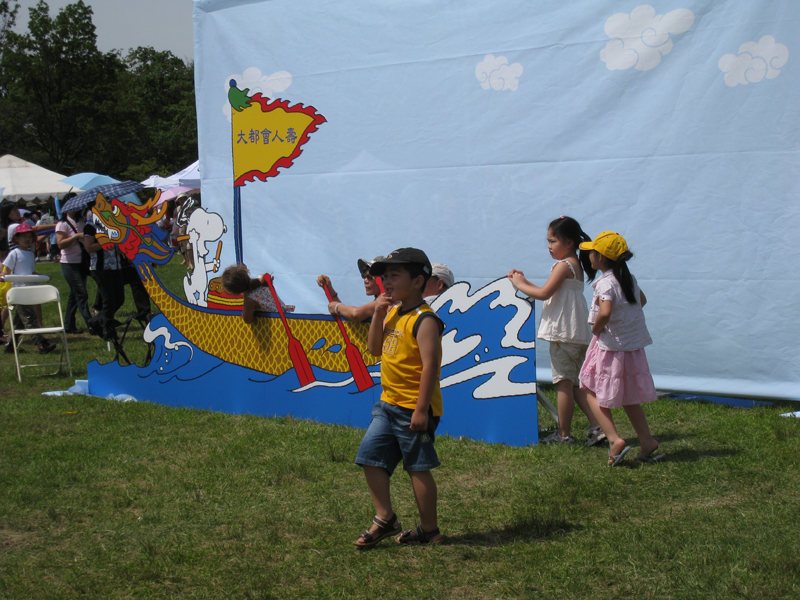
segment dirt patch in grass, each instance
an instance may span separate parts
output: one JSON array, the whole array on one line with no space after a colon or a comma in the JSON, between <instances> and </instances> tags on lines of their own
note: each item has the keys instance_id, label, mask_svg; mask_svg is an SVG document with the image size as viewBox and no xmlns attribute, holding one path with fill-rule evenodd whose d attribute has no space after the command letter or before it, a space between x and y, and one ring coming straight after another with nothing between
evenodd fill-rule
<instances>
[{"instance_id":1,"label":"dirt patch in grass","mask_svg":"<svg viewBox=\"0 0 800 600\"><path fill-rule=\"evenodd\" d=\"M17 549L31 545L38 537L32 532L24 532L2 529L0 532L0 550L4 550Z\"/></svg>"}]
</instances>

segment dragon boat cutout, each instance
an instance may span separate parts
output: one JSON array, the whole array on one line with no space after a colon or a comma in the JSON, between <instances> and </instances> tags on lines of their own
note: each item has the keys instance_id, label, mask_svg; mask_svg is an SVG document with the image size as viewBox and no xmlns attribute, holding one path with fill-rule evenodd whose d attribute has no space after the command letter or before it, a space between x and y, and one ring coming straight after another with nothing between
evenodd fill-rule
<instances>
[{"instance_id":1,"label":"dragon boat cutout","mask_svg":"<svg viewBox=\"0 0 800 600\"><path fill-rule=\"evenodd\" d=\"M237 262L243 262L241 187L250 182L265 182L293 164L310 135L327 120L313 108L265 98L237 88L231 80L228 94L231 110L234 182L233 197L233 226L230 231L220 215L204 207L187 231L196 256L195 271L205 269L195 281L184 281L184 298L165 288L158 276L158 267L169 262L174 252L165 233L156 224L166 210L159 193L140 206L98 196L90 213L97 229L97 240L105 249L115 245L133 264L158 312L144 331L144 340L154 345L153 357L145 366L89 363L89 393L101 396L124 394L165 405L268 416L283 415L366 428L371 407L381 394L379 358L367 352L368 324L343 321L326 314L257 313L251 325L241 318L241 298L225 292L216 274L222 245L233 243ZM440 433L517 445L538 442L536 403L535 332L533 305L520 296L505 277L473 291L467 282L456 283L431 304L444 323L441 382L446 407ZM320 308L328 306L321 297Z\"/></svg>"},{"instance_id":2,"label":"dragon boat cutout","mask_svg":"<svg viewBox=\"0 0 800 600\"><path fill-rule=\"evenodd\" d=\"M149 295L161 314L178 328L183 336L196 348L230 363L270 375L279 376L294 368L286 330L281 319L259 316L251 326L240 317L241 297L225 293L218 278L209 281L209 292L215 295L223 308L204 308L177 297L163 286L156 273L155 265L166 264L175 252L169 245L165 235L155 224L163 215L167 205L156 206L159 193L141 206L123 203L116 199L108 201L99 193L92 211L98 242L106 248L115 245L134 265ZM351 368L344 354L337 351L342 341L337 323L322 316L305 315L297 318L290 316L289 333L302 344L310 365L336 373L350 373ZM365 365L374 365L378 360L366 351L367 328L364 324L344 322L347 337L358 347Z\"/></svg>"}]
</instances>

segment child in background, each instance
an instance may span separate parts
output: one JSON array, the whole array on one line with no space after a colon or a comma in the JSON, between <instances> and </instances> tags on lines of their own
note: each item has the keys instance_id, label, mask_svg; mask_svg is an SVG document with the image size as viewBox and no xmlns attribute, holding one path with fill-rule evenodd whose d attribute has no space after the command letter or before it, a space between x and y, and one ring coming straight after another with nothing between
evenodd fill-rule
<instances>
[{"instance_id":1,"label":"child in background","mask_svg":"<svg viewBox=\"0 0 800 600\"><path fill-rule=\"evenodd\" d=\"M596 272L589 260L589 252L583 250L578 258L579 244L592 240L581 228L578 222L570 217L561 216L550 223L547 232L548 247L550 254L557 262L552 265L550 275L544 286L537 286L526 279L521 271L513 270L507 276L516 288L531 297L543 301L538 338L549 342L553 382L557 388L558 430L543 440L542 444L563 443L575 444L575 439L571 434L571 429L575 402L588 417L590 426L586 441L586 446L592 446L604 440L605 436L586 399L586 395L580 388L579 375L591 337L591 331L588 322L588 309L584 293L584 271L591 282Z\"/></svg>"},{"instance_id":2,"label":"child in background","mask_svg":"<svg viewBox=\"0 0 800 600\"><path fill-rule=\"evenodd\" d=\"M255 311L272 312L277 312L276 300L279 303L284 312L292 312L295 307L283 304L279 298L274 298L263 276L256 279L251 278L247 266L242 264L227 267L222 275L222 284L228 293L244 295L242 317L247 324L253 323Z\"/></svg>"},{"instance_id":3,"label":"child in background","mask_svg":"<svg viewBox=\"0 0 800 600\"><path fill-rule=\"evenodd\" d=\"M36 241L36 236L31 226L25 222L17 226L12 237L15 246L9 253L3 263L2 275L0 280L4 280L5 275L35 275L35 256L32 249ZM30 329L43 328L42 313L41 305L17 305L14 310L14 323L15 329ZM34 335L33 340L38 346L39 354L45 354L51 352L56 346L50 343L41 335ZM6 343L5 353L13 353L13 339ZM24 283L14 282L11 287L25 286Z\"/></svg>"},{"instance_id":4,"label":"child in background","mask_svg":"<svg viewBox=\"0 0 800 600\"><path fill-rule=\"evenodd\" d=\"M369 272L373 277L382 276L386 293L378 296L368 336L368 349L374 356L381 356L381 384L384 390L372 411L372 420L361 442L355 462L363 468L376 513L372 526L361 534L354 544L360 547L372 547L388 536L395 536L397 544L415 544L440 543L442 538L438 525L437 512L438 490L430 470L441 464L434 447L435 432L443 411L440 386L442 322L423 300L423 291L432 271L430 262L423 251L412 248L401 248L373 264ZM421 522L416 529L403 531L392 507L390 491L390 478L401 459L404 468L410 475Z\"/></svg>"},{"instance_id":5,"label":"child in background","mask_svg":"<svg viewBox=\"0 0 800 600\"><path fill-rule=\"evenodd\" d=\"M589 319L594 337L591 341L580 377L581 387L587 390L587 397L609 441L608 466L616 466L630 449L617 433L610 408L623 407L639 438L641 448L636 460L646 463L656 462L664 458L665 454L653 455L660 445L652 436L641 404L657 400L656 392L643 347L652 343L645 321L643 310L646 299L626 264L632 255L623 237L613 232L607 231L598 235L594 241L581 243L580 250L589 250L592 266L603 273L593 285L594 293Z\"/></svg>"}]
</instances>

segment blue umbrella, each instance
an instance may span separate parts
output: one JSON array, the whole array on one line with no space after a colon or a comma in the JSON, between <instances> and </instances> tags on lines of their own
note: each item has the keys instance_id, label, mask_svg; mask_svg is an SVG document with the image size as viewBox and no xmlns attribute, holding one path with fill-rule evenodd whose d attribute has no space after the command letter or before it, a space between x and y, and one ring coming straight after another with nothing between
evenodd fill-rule
<instances>
[{"instance_id":1,"label":"blue umbrella","mask_svg":"<svg viewBox=\"0 0 800 600\"><path fill-rule=\"evenodd\" d=\"M95 200L98 192L108 199L117 198L145 188L142 184L134 181L127 181L125 182L101 185L81 193L65 202L61 208L62 214L83 209L91 202Z\"/></svg>"},{"instance_id":2,"label":"blue umbrella","mask_svg":"<svg viewBox=\"0 0 800 600\"><path fill-rule=\"evenodd\" d=\"M79 173L60 180L62 182L72 186L81 190L87 190L103 185L118 183L120 181L108 176L90 172L83 173Z\"/></svg>"}]
</instances>

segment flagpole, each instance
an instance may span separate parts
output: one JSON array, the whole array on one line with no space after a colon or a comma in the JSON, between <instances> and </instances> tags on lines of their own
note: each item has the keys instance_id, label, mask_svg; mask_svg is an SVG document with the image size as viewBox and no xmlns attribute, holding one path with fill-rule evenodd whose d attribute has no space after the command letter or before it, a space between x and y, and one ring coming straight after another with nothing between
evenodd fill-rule
<instances>
[{"instance_id":1,"label":"flagpole","mask_svg":"<svg viewBox=\"0 0 800 600\"><path fill-rule=\"evenodd\" d=\"M243 264L243 252L241 218L241 186L234 186L233 208L234 228L234 241L236 264Z\"/></svg>"}]
</instances>

